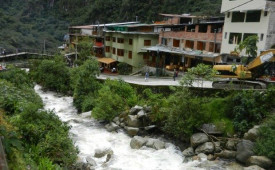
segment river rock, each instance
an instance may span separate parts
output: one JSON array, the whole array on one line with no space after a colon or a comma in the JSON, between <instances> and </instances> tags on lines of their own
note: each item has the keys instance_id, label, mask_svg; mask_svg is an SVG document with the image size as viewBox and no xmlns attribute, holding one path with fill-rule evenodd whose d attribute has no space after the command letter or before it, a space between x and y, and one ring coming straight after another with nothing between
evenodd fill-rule
<instances>
[{"instance_id":1,"label":"river rock","mask_svg":"<svg viewBox=\"0 0 275 170\"><path fill-rule=\"evenodd\" d=\"M140 110L137 114L137 118L147 117L146 116L146 114L144 110Z\"/></svg>"},{"instance_id":2,"label":"river rock","mask_svg":"<svg viewBox=\"0 0 275 170\"><path fill-rule=\"evenodd\" d=\"M252 165L254 166L245 167L244 170L266 170L256 165Z\"/></svg>"},{"instance_id":3,"label":"river rock","mask_svg":"<svg viewBox=\"0 0 275 170\"><path fill-rule=\"evenodd\" d=\"M215 152L214 151L214 146L212 142L207 142L199 146L195 149L195 152L196 154L201 153L206 153L207 154Z\"/></svg>"},{"instance_id":4,"label":"river rock","mask_svg":"<svg viewBox=\"0 0 275 170\"><path fill-rule=\"evenodd\" d=\"M221 144L220 142L214 142L215 146L215 152L217 153L222 151Z\"/></svg>"},{"instance_id":5,"label":"river rock","mask_svg":"<svg viewBox=\"0 0 275 170\"><path fill-rule=\"evenodd\" d=\"M95 160L90 156L86 158L87 163L91 166L94 167L97 165Z\"/></svg>"},{"instance_id":6,"label":"river rock","mask_svg":"<svg viewBox=\"0 0 275 170\"><path fill-rule=\"evenodd\" d=\"M111 153L107 154L107 156L105 162L106 163L111 159L113 154L109 154Z\"/></svg>"},{"instance_id":7,"label":"river rock","mask_svg":"<svg viewBox=\"0 0 275 170\"><path fill-rule=\"evenodd\" d=\"M268 158L264 156L252 156L247 160L247 164L250 165L257 165L263 168L268 168L272 165L272 161Z\"/></svg>"},{"instance_id":8,"label":"river rock","mask_svg":"<svg viewBox=\"0 0 275 170\"><path fill-rule=\"evenodd\" d=\"M146 144L146 146L157 150L164 149L165 147L165 143L162 141L158 139L156 139L148 138Z\"/></svg>"},{"instance_id":9,"label":"river rock","mask_svg":"<svg viewBox=\"0 0 275 170\"><path fill-rule=\"evenodd\" d=\"M127 132L130 136L134 136L138 134L139 130L139 128L129 127L126 126L124 127Z\"/></svg>"},{"instance_id":10,"label":"river rock","mask_svg":"<svg viewBox=\"0 0 275 170\"><path fill-rule=\"evenodd\" d=\"M254 145L254 143L248 140L241 140L237 145L237 149L236 158L239 162L244 163L246 163L247 159L251 156L254 155L253 149Z\"/></svg>"},{"instance_id":11,"label":"river rock","mask_svg":"<svg viewBox=\"0 0 275 170\"><path fill-rule=\"evenodd\" d=\"M215 158L212 154L208 154L210 155L207 155L207 160L211 161L215 159Z\"/></svg>"},{"instance_id":12,"label":"river rock","mask_svg":"<svg viewBox=\"0 0 275 170\"><path fill-rule=\"evenodd\" d=\"M128 115L127 117L126 124L131 127L139 127L140 126L140 122L136 115Z\"/></svg>"},{"instance_id":13,"label":"river rock","mask_svg":"<svg viewBox=\"0 0 275 170\"><path fill-rule=\"evenodd\" d=\"M194 147L195 147L201 144L209 141L208 136L206 134L202 133L195 133L197 134L193 134L190 139L191 146Z\"/></svg>"},{"instance_id":14,"label":"river rock","mask_svg":"<svg viewBox=\"0 0 275 170\"><path fill-rule=\"evenodd\" d=\"M192 147L190 147L186 149L181 153L186 157L194 156L195 155L194 150Z\"/></svg>"},{"instance_id":15,"label":"river rock","mask_svg":"<svg viewBox=\"0 0 275 170\"><path fill-rule=\"evenodd\" d=\"M130 112L131 115L136 115L139 111L143 109L143 107L136 105L136 106L131 108L129 112Z\"/></svg>"},{"instance_id":16,"label":"river rock","mask_svg":"<svg viewBox=\"0 0 275 170\"><path fill-rule=\"evenodd\" d=\"M256 141L256 140L258 137L258 129L261 127L259 126L254 126L253 128L248 131L248 132L244 134L244 139L252 141Z\"/></svg>"},{"instance_id":17,"label":"river rock","mask_svg":"<svg viewBox=\"0 0 275 170\"><path fill-rule=\"evenodd\" d=\"M226 143L226 144L225 148L229 150L236 150L237 141L233 139L229 139Z\"/></svg>"},{"instance_id":18,"label":"river rock","mask_svg":"<svg viewBox=\"0 0 275 170\"><path fill-rule=\"evenodd\" d=\"M110 123L105 125L105 129L106 128L108 132L112 132L117 130L118 128L119 130L119 126L113 122Z\"/></svg>"},{"instance_id":19,"label":"river rock","mask_svg":"<svg viewBox=\"0 0 275 170\"><path fill-rule=\"evenodd\" d=\"M213 124L203 124L201 128L203 130L207 133L210 134L214 135L218 134L222 134L222 132L218 130L218 128Z\"/></svg>"},{"instance_id":20,"label":"river rock","mask_svg":"<svg viewBox=\"0 0 275 170\"><path fill-rule=\"evenodd\" d=\"M104 148L106 149L96 149L95 152L94 157L99 158L100 158L108 154L113 154L113 150L109 148Z\"/></svg>"},{"instance_id":21,"label":"river rock","mask_svg":"<svg viewBox=\"0 0 275 170\"><path fill-rule=\"evenodd\" d=\"M132 149L139 149L144 145L146 144L147 140L146 138L143 138L139 136L134 136L131 140L130 145Z\"/></svg>"},{"instance_id":22,"label":"river rock","mask_svg":"<svg viewBox=\"0 0 275 170\"><path fill-rule=\"evenodd\" d=\"M144 127L145 130L148 131L152 130L156 128L156 125L152 125Z\"/></svg>"},{"instance_id":23,"label":"river rock","mask_svg":"<svg viewBox=\"0 0 275 170\"><path fill-rule=\"evenodd\" d=\"M199 160L207 160L207 155L203 154L205 153L200 153L197 155L199 158Z\"/></svg>"},{"instance_id":24,"label":"river rock","mask_svg":"<svg viewBox=\"0 0 275 170\"><path fill-rule=\"evenodd\" d=\"M226 170L244 170L244 167L236 162L232 162L230 163L226 166Z\"/></svg>"},{"instance_id":25,"label":"river rock","mask_svg":"<svg viewBox=\"0 0 275 170\"><path fill-rule=\"evenodd\" d=\"M236 155L236 151L224 150L223 151L219 153L215 153L214 156L217 157L228 159L235 159Z\"/></svg>"},{"instance_id":26,"label":"river rock","mask_svg":"<svg viewBox=\"0 0 275 170\"><path fill-rule=\"evenodd\" d=\"M120 124L120 120L119 117L115 117L113 120L114 123L118 125Z\"/></svg>"}]
</instances>

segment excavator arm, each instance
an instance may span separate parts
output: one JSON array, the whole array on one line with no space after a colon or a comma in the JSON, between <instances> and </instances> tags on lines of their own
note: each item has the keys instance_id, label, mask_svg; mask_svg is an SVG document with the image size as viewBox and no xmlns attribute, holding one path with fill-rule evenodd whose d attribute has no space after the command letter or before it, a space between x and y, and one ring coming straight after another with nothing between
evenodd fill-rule
<instances>
[{"instance_id":1,"label":"excavator arm","mask_svg":"<svg viewBox=\"0 0 275 170\"><path fill-rule=\"evenodd\" d=\"M251 62L248 64L246 68L248 69L246 70L251 70L262 65L263 64L267 62L275 62L275 49L271 49L262 53Z\"/></svg>"}]
</instances>

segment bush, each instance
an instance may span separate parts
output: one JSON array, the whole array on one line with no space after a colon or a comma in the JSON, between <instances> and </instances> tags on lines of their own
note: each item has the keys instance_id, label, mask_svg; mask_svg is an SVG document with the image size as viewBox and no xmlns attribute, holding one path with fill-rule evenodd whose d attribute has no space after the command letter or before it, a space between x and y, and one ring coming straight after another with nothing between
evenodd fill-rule
<instances>
[{"instance_id":1,"label":"bush","mask_svg":"<svg viewBox=\"0 0 275 170\"><path fill-rule=\"evenodd\" d=\"M123 75L127 75L131 73L132 71L132 67L126 63L124 63L122 62L118 64L118 70L119 74Z\"/></svg>"},{"instance_id":2,"label":"bush","mask_svg":"<svg viewBox=\"0 0 275 170\"><path fill-rule=\"evenodd\" d=\"M166 109L168 116L168 118L166 122L164 127L164 131L178 138L188 140L191 135L195 132L197 128L199 128L202 124L207 122L208 118L204 113L202 110L202 104L206 103L205 99L196 97L195 95L191 93L188 89L184 89L178 91L174 94L169 97L168 102L168 106Z\"/></svg>"},{"instance_id":3,"label":"bush","mask_svg":"<svg viewBox=\"0 0 275 170\"><path fill-rule=\"evenodd\" d=\"M44 60L41 62L37 62L35 63L39 65L33 65L33 66L30 71L32 76L37 83L41 84L44 88L58 92L65 93L67 93L70 89L70 76L69 69L66 65L66 64L63 60L62 56L55 56L55 60ZM36 67L38 68L33 68Z\"/></svg>"},{"instance_id":4,"label":"bush","mask_svg":"<svg viewBox=\"0 0 275 170\"><path fill-rule=\"evenodd\" d=\"M266 156L271 159L272 159L273 163L275 160L275 117L274 115L270 117L269 118L259 129L259 136L256 142L255 147L255 151L256 155L259 155Z\"/></svg>"},{"instance_id":5,"label":"bush","mask_svg":"<svg viewBox=\"0 0 275 170\"><path fill-rule=\"evenodd\" d=\"M275 93L275 89L274 88L272 89L268 89L268 90L264 92L254 91L248 91L246 90L241 92L234 95L232 99L234 107L233 108L233 122L235 130L241 134L245 133L248 129L252 128L254 125L258 124L266 117L270 110L274 105L275 101L274 97Z\"/></svg>"},{"instance_id":6,"label":"bush","mask_svg":"<svg viewBox=\"0 0 275 170\"><path fill-rule=\"evenodd\" d=\"M128 108L133 106L137 103L137 99L136 92L129 84L121 80L111 80L107 79L104 84L102 88L98 91L98 96L95 101L95 106L92 112L92 115L97 119L110 121L111 120L118 115L123 111Z\"/></svg>"}]
</instances>

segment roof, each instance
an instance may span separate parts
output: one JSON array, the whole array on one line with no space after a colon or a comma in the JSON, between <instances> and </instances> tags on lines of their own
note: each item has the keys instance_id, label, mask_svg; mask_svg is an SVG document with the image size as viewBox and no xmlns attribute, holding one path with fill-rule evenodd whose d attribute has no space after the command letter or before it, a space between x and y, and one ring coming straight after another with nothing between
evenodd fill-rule
<instances>
[{"instance_id":1,"label":"roof","mask_svg":"<svg viewBox=\"0 0 275 170\"><path fill-rule=\"evenodd\" d=\"M101 24L88 25L80 26L72 26L68 28L73 28L88 29L92 29L94 27L101 27L110 26L123 25L138 24L140 23L138 22L125 22L121 23L115 23Z\"/></svg>"},{"instance_id":2,"label":"roof","mask_svg":"<svg viewBox=\"0 0 275 170\"><path fill-rule=\"evenodd\" d=\"M193 16L189 14L184 14L178 15L180 14L165 14L161 13L158 15L169 17L173 17L188 18L204 18L207 16Z\"/></svg>"},{"instance_id":3,"label":"roof","mask_svg":"<svg viewBox=\"0 0 275 170\"><path fill-rule=\"evenodd\" d=\"M111 58L105 58L107 57L103 58L97 58L98 62L108 64L115 62L117 61Z\"/></svg>"},{"instance_id":4,"label":"roof","mask_svg":"<svg viewBox=\"0 0 275 170\"><path fill-rule=\"evenodd\" d=\"M202 57L211 58L215 58L219 56L219 54L215 53L207 52L209 53L203 54L203 52L199 50L188 51L177 48L173 48L164 46L155 46L147 48L142 48L142 50L155 51L157 51L171 53L183 55L186 55Z\"/></svg>"}]
</instances>

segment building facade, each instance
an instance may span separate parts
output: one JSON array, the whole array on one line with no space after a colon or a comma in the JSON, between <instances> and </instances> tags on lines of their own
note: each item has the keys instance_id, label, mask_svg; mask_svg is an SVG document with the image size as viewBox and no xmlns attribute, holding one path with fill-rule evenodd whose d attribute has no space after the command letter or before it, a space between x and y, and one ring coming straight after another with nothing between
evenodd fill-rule
<instances>
[{"instance_id":1,"label":"building facade","mask_svg":"<svg viewBox=\"0 0 275 170\"><path fill-rule=\"evenodd\" d=\"M258 55L262 51L269 49L275 45L275 2L268 1L264 0L223 0L222 3L221 12L225 14L225 21L222 42L221 53L230 54L236 47L239 43L249 36L253 35L257 35L259 37L259 41L257 45L258 47Z\"/></svg>"}]
</instances>

